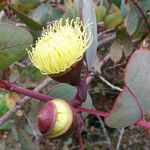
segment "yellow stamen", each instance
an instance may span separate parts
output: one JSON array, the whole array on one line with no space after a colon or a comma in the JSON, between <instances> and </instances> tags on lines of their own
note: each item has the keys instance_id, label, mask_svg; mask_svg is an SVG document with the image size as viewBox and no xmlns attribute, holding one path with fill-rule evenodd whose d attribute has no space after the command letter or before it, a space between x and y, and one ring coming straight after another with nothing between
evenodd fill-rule
<instances>
[{"instance_id":1,"label":"yellow stamen","mask_svg":"<svg viewBox=\"0 0 150 150\"><path fill-rule=\"evenodd\" d=\"M78 18L74 20L69 21L69 19L66 19L64 25L63 24L63 20L61 19L55 22L46 29L43 31L42 36L38 39L34 48L32 48L32 51L28 51L29 56L33 64L44 74L57 74L62 72L70 68L73 64L81 59L82 59L83 55L86 50L90 45L92 41L91 33L90 28L90 24L87 24L83 25L83 22Z\"/></svg>"}]
</instances>

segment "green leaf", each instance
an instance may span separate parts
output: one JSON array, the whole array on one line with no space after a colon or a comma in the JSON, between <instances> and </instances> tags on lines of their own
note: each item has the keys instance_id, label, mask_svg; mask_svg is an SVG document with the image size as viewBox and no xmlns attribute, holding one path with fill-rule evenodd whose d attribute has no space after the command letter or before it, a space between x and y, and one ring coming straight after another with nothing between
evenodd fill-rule
<instances>
[{"instance_id":1,"label":"green leaf","mask_svg":"<svg viewBox=\"0 0 150 150\"><path fill-rule=\"evenodd\" d=\"M107 125L111 127L118 128L129 126L135 123L140 120L143 116L141 115L148 113L150 109L150 100L149 96L150 86L150 58L150 51L141 49L136 51L132 54L132 55L126 68L125 79L125 83L128 88L124 87L123 91L121 93L118 97L115 104L114 105L110 115L105 120ZM142 113L141 111L142 108Z\"/></svg>"},{"instance_id":2,"label":"green leaf","mask_svg":"<svg viewBox=\"0 0 150 150\"><path fill-rule=\"evenodd\" d=\"M80 0L74 0L74 1L73 5L69 6L71 5L66 5L66 9L65 13L64 13L62 18L65 19L67 18L74 19L77 17L80 17L80 9L82 5L83 1L82 3L82 0L78 1Z\"/></svg>"},{"instance_id":3,"label":"green leaf","mask_svg":"<svg viewBox=\"0 0 150 150\"><path fill-rule=\"evenodd\" d=\"M121 14L124 19L127 15L127 12L126 7L125 0L121 0L121 9L120 7L121 11Z\"/></svg>"},{"instance_id":4,"label":"green leaf","mask_svg":"<svg viewBox=\"0 0 150 150\"><path fill-rule=\"evenodd\" d=\"M112 60L116 63L120 61L123 55L123 47L121 41L117 39L117 40L114 41L110 47L110 56Z\"/></svg>"},{"instance_id":5,"label":"green leaf","mask_svg":"<svg viewBox=\"0 0 150 150\"><path fill-rule=\"evenodd\" d=\"M14 62L20 58L26 53L25 48L29 48L33 41L32 35L26 30L22 28L18 27L15 26L7 23L1 23L0 26L0 69L5 69L3 68L7 67Z\"/></svg>"},{"instance_id":6,"label":"green leaf","mask_svg":"<svg viewBox=\"0 0 150 150\"><path fill-rule=\"evenodd\" d=\"M33 11L32 10L32 14L29 14L33 20L37 22L41 25L46 25L47 22L48 20L49 15L48 17L49 9L53 9L52 8L50 5L46 4L42 4L40 5Z\"/></svg>"},{"instance_id":7,"label":"green leaf","mask_svg":"<svg viewBox=\"0 0 150 150\"><path fill-rule=\"evenodd\" d=\"M18 10L25 13L26 12L27 12L32 9L36 7L38 4L38 0L12 0L10 1L12 6Z\"/></svg>"},{"instance_id":8,"label":"green leaf","mask_svg":"<svg viewBox=\"0 0 150 150\"><path fill-rule=\"evenodd\" d=\"M42 25L46 25L48 21L56 20L60 18L62 16L63 12L64 11L60 11L62 10L52 8L50 4L42 4L36 8L33 12L31 15L30 13L30 15L34 21L35 21Z\"/></svg>"},{"instance_id":9,"label":"green leaf","mask_svg":"<svg viewBox=\"0 0 150 150\"><path fill-rule=\"evenodd\" d=\"M140 0L142 1L138 1L138 5L141 7L145 14L149 11L150 11L150 1L148 0Z\"/></svg>"},{"instance_id":10,"label":"green leaf","mask_svg":"<svg viewBox=\"0 0 150 150\"><path fill-rule=\"evenodd\" d=\"M63 99L69 101L76 95L77 89L73 86L72 86L68 84L63 83L59 84L53 87L48 94L49 95L54 96L54 97Z\"/></svg>"},{"instance_id":11,"label":"green leaf","mask_svg":"<svg viewBox=\"0 0 150 150\"><path fill-rule=\"evenodd\" d=\"M112 109L110 114L105 120L106 125L113 128L121 128L129 126L135 123L139 120L141 119L141 114L139 110L138 104L136 102L135 98L133 96L125 86L123 90L121 93L118 97L115 103L114 104L113 109Z\"/></svg>"},{"instance_id":12,"label":"green leaf","mask_svg":"<svg viewBox=\"0 0 150 150\"><path fill-rule=\"evenodd\" d=\"M127 33L128 31L129 35L132 35L136 30L138 26L139 19L140 17L139 10L136 10L138 9L134 6L130 6L130 9L127 16Z\"/></svg>"},{"instance_id":13,"label":"green leaf","mask_svg":"<svg viewBox=\"0 0 150 150\"><path fill-rule=\"evenodd\" d=\"M5 97L4 99L5 94L2 90L0 93L0 114L4 114L5 113L9 110L5 102Z\"/></svg>"},{"instance_id":14,"label":"green leaf","mask_svg":"<svg viewBox=\"0 0 150 150\"><path fill-rule=\"evenodd\" d=\"M114 28L119 25L122 21L122 17L120 11L116 11L118 12L114 12L110 14L105 16L104 20L104 24L106 27L107 28Z\"/></svg>"},{"instance_id":15,"label":"green leaf","mask_svg":"<svg viewBox=\"0 0 150 150\"><path fill-rule=\"evenodd\" d=\"M9 5L9 7L13 10L23 23L24 23L33 30L37 31L41 31L42 30L42 26L38 23L26 15L15 8Z\"/></svg>"},{"instance_id":16,"label":"green leaf","mask_svg":"<svg viewBox=\"0 0 150 150\"><path fill-rule=\"evenodd\" d=\"M7 131L11 130L14 123L14 121L13 120L9 120L6 122L1 126L0 127L0 131Z\"/></svg>"},{"instance_id":17,"label":"green leaf","mask_svg":"<svg viewBox=\"0 0 150 150\"><path fill-rule=\"evenodd\" d=\"M125 81L127 85L137 98L141 106L144 113L147 113L150 109L150 97L149 99L150 91L150 51L146 50L138 50L136 51L135 51L130 59L130 60L127 66L126 71L125 77Z\"/></svg>"},{"instance_id":18,"label":"green leaf","mask_svg":"<svg viewBox=\"0 0 150 150\"><path fill-rule=\"evenodd\" d=\"M74 95L75 97L77 91L76 87L75 87L68 84L62 83L60 84L59 84L53 87L48 94L48 95L53 96L57 98L60 98L64 100L69 101L74 98ZM90 96L88 93L87 97L86 102L83 103L83 106L87 108L92 108L92 101ZM88 114L86 113L84 113L82 114L83 118L86 118Z\"/></svg>"},{"instance_id":19,"label":"green leaf","mask_svg":"<svg viewBox=\"0 0 150 150\"><path fill-rule=\"evenodd\" d=\"M118 6L119 8L121 4L121 1L119 0L111 0L111 4L112 3Z\"/></svg>"},{"instance_id":20,"label":"green leaf","mask_svg":"<svg viewBox=\"0 0 150 150\"><path fill-rule=\"evenodd\" d=\"M92 35L91 39L92 37L93 39L91 46L87 49L86 54L86 59L88 66L89 70L90 70L94 63L95 57L96 57L97 45L97 25L95 12L94 5L92 0L83 0L82 11L82 17L83 21L85 24L88 23L92 23L91 26L89 26L91 29Z\"/></svg>"},{"instance_id":21,"label":"green leaf","mask_svg":"<svg viewBox=\"0 0 150 150\"><path fill-rule=\"evenodd\" d=\"M100 6L102 5L98 6L95 6L95 8L96 18L98 22L103 21L104 16L106 15L106 11L107 11L105 6Z\"/></svg>"},{"instance_id":22,"label":"green leaf","mask_svg":"<svg viewBox=\"0 0 150 150\"><path fill-rule=\"evenodd\" d=\"M125 35L122 41L122 43L123 51L126 57L127 57L132 53L134 49L131 37L129 35Z\"/></svg>"}]
</instances>

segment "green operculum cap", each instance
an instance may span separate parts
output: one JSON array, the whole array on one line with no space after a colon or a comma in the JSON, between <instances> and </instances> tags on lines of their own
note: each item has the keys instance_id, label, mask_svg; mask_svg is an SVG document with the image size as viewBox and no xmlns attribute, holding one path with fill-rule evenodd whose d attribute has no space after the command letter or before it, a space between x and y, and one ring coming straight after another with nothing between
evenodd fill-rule
<instances>
[{"instance_id":1,"label":"green operculum cap","mask_svg":"<svg viewBox=\"0 0 150 150\"><path fill-rule=\"evenodd\" d=\"M40 111L38 117L38 127L41 133L45 135L50 138L59 138L67 135L72 133L77 127L77 115L73 108L65 101L61 99L55 99L51 101L49 101L46 103L45 104Z\"/></svg>"}]
</instances>

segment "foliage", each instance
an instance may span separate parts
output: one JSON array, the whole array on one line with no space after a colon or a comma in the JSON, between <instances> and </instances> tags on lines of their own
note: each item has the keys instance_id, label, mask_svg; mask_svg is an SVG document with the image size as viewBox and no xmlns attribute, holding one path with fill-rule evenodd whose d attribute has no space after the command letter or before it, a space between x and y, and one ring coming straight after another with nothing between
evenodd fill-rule
<instances>
[{"instance_id":1,"label":"foliage","mask_svg":"<svg viewBox=\"0 0 150 150\"><path fill-rule=\"evenodd\" d=\"M73 84L64 82L55 86L53 84L48 88L47 95L64 99L76 109L78 114L82 114L79 118L79 123L82 127L82 119L86 119L89 113L97 115L103 116L105 121L106 125L112 128L123 128L139 123L146 127L150 126L148 122L143 122L143 118L149 113L150 107L149 93L150 89L149 83L150 79L149 75L150 71L150 39L150 4L149 0L81 0L53 0L49 1L31 0L12 0L9 2L2 0L0 6L0 66L1 80L10 80L23 86L26 88L24 91L5 86L0 81L0 87L11 91L6 94L1 90L0 97L0 114L3 115L19 101L20 97L19 95L15 95L12 91L19 92L32 97L32 92L28 95L27 87L31 89L39 84L38 80L45 78L36 68L32 66L27 55L26 49L30 50L30 46L34 47L44 28L61 18L64 20L68 18L71 19L81 18L84 24L90 24L85 32L89 32L91 28L91 39L92 43L83 56L84 62L80 68L75 69L76 63L68 69L78 72L82 81L77 84ZM111 81L118 86L122 86L119 96L113 96L113 106L105 110L100 104L94 105L96 93L101 95L101 100L106 93L105 86L99 80L100 86L95 86L92 90L92 86L98 82L95 76L100 77L100 79L110 86L113 87L105 78ZM37 112L43 103L39 104L30 104L31 117L36 123L35 119L37 115ZM23 148L21 149L27 149L28 146L24 144L27 136L25 132L19 129L18 132L18 137L25 136L20 142ZM5 127L0 128L1 131L5 130L10 130L14 123L11 119ZM91 109L101 107L104 112L91 110ZM21 117L24 113L20 111L15 114ZM115 72L106 72L111 68L115 68ZM35 124L34 126L36 134L40 134ZM57 81L62 81L55 78L55 75L48 75ZM85 81L90 85L89 92L87 86L85 86ZM91 84L91 77L95 82ZM106 106L110 105L105 101ZM35 113L31 114L34 108ZM73 78L78 75L74 74ZM93 78L90 74L95 75ZM57 74L58 76L62 74ZM34 81L36 85L32 82Z\"/></svg>"}]
</instances>

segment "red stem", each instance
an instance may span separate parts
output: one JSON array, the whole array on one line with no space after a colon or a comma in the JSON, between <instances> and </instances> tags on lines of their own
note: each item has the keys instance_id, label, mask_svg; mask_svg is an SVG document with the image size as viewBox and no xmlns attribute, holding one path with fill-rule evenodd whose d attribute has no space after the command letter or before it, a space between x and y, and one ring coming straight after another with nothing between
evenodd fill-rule
<instances>
[{"instance_id":1,"label":"red stem","mask_svg":"<svg viewBox=\"0 0 150 150\"><path fill-rule=\"evenodd\" d=\"M150 128L150 122L146 121L143 119L139 121L135 124L137 125L145 128Z\"/></svg>"},{"instance_id":2,"label":"red stem","mask_svg":"<svg viewBox=\"0 0 150 150\"><path fill-rule=\"evenodd\" d=\"M45 95L31 90L29 90L25 88L17 86L16 85L9 82L5 80L0 80L0 88L1 88L14 92L24 95L28 96L32 98L33 98L46 102L49 100L55 99L53 98L55 97Z\"/></svg>"},{"instance_id":3,"label":"red stem","mask_svg":"<svg viewBox=\"0 0 150 150\"><path fill-rule=\"evenodd\" d=\"M95 110L89 109L82 107L76 107L75 109L79 112L84 112L89 113L95 115L106 117L110 114L108 112L104 112Z\"/></svg>"}]
</instances>

